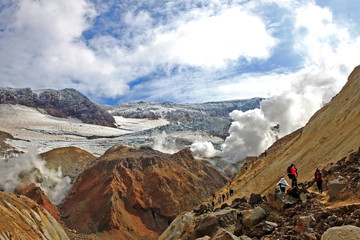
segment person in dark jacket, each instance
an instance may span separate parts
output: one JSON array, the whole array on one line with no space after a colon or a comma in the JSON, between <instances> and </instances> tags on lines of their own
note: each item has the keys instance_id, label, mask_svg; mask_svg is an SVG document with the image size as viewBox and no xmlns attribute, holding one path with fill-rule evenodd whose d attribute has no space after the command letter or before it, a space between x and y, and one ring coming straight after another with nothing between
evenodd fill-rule
<instances>
[{"instance_id":1,"label":"person in dark jacket","mask_svg":"<svg viewBox=\"0 0 360 240\"><path fill-rule=\"evenodd\" d=\"M298 186L297 181L298 173L297 175L297 170L294 163L292 163L288 169L289 169L288 172L288 176L292 181L292 187L296 187Z\"/></svg>"},{"instance_id":2,"label":"person in dark jacket","mask_svg":"<svg viewBox=\"0 0 360 240\"><path fill-rule=\"evenodd\" d=\"M324 192L323 191L323 173L319 170L321 169L317 168L314 175L315 176L315 180L317 184L317 187L320 193Z\"/></svg>"}]
</instances>

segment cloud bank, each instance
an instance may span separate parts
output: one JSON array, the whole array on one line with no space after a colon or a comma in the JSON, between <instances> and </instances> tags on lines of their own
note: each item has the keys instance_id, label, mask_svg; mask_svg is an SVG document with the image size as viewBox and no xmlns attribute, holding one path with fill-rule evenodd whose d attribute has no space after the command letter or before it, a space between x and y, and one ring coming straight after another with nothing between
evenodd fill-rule
<instances>
[{"instance_id":1,"label":"cloud bank","mask_svg":"<svg viewBox=\"0 0 360 240\"><path fill-rule=\"evenodd\" d=\"M299 36L295 46L298 52L304 55L305 67L295 72L281 75L283 80L288 80L289 85L284 87L282 91L270 93L271 97L261 103L260 109L244 112L234 110L229 116L234 120L229 130L230 135L222 146L222 157L232 162L242 160L247 156L258 155L278 139L305 125L311 116L334 96L345 82L351 66L356 63L355 58L348 50L359 43L359 37L352 41L346 29L340 28L333 23L332 15L330 11L310 3L297 9L296 13L294 34Z\"/></svg>"},{"instance_id":2,"label":"cloud bank","mask_svg":"<svg viewBox=\"0 0 360 240\"><path fill-rule=\"evenodd\" d=\"M356 57L360 48L359 27L354 20L350 18L351 14L335 15L337 8L331 5L321 6L315 1L277 0L216 2L208 0L198 1L137 1L127 2L94 0L90 1L38 1L17 0L2 2L0 6L0 61L1 85L12 87L53 88L58 89L68 87L76 88L98 102L112 99L124 101L146 100L151 101L170 100L180 102L201 102L215 100L226 100L253 97L271 97L290 86L289 77L310 69L321 69L323 73L334 77L338 88L344 84L343 80L358 63ZM351 4L342 8L351 11Z\"/></svg>"}]
</instances>

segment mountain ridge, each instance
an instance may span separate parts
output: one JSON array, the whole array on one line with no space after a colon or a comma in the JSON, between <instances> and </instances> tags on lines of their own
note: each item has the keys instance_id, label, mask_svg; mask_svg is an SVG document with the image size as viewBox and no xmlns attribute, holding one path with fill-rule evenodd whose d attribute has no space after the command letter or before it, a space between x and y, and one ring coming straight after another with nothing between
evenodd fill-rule
<instances>
[{"instance_id":1,"label":"mountain ridge","mask_svg":"<svg viewBox=\"0 0 360 240\"><path fill-rule=\"evenodd\" d=\"M233 100L199 103L175 103L167 101L158 103L141 101L137 102L122 103L112 106L99 104L100 107L109 113L114 116L122 116L128 118L144 118L153 119L164 118L170 120L177 121L185 119L191 119L211 117L229 117L229 113L236 109L237 110L245 111L256 108L259 108L261 101L265 99L257 97L248 99Z\"/></svg>"},{"instance_id":2,"label":"mountain ridge","mask_svg":"<svg viewBox=\"0 0 360 240\"><path fill-rule=\"evenodd\" d=\"M34 91L29 88L0 88L0 104L18 104L36 108L42 108L50 115L61 118L72 117L78 118L85 123L88 123L106 126L115 127L115 120L111 115L101 109L84 95L75 89L68 88L60 90L47 89Z\"/></svg>"}]
</instances>

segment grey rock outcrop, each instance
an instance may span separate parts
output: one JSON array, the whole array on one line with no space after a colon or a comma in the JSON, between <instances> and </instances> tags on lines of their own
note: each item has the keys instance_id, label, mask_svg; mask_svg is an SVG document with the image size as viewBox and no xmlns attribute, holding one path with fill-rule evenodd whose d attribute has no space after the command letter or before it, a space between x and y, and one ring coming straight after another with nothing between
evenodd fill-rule
<instances>
[{"instance_id":1,"label":"grey rock outcrop","mask_svg":"<svg viewBox=\"0 0 360 240\"><path fill-rule=\"evenodd\" d=\"M342 182L338 179L334 179L334 180L328 182L327 185L329 193L330 199L334 199L342 189L344 189L347 185L347 184Z\"/></svg>"},{"instance_id":2,"label":"grey rock outcrop","mask_svg":"<svg viewBox=\"0 0 360 240\"><path fill-rule=\"evenodd\" d=\"M355 226L349 225L344 225L346 226L334 227L330 228L322 235L321 240L355 240L360 239L360 228Z\"/></svg>"},{"instance_id":3,"label":"grey rock outcrop","mask_svg":"<svg viewBox=\"0 0 360 240\"><path fill-rule=\"evenodd\" d=\"M50 89L35 91L33 91L29 88L0 88L0 104L18 104L36 108L42 108L49 114L56 117L72 117L80 119L82 122L87 123L108 126L114 127L115 121L112 116L75 89L63 89L58 91Z\"/></svg>"}]
</instances>

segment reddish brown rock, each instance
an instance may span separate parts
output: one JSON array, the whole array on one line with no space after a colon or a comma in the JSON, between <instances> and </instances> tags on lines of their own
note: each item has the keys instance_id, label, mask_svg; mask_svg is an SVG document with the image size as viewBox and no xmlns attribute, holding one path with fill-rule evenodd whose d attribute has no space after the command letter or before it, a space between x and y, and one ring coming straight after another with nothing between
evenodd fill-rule
<instances>
[{"instance_id":1,"label":"reddish brown rock","mask_svg":"<svg viewBox=\"0 0 360 240\"><path fill-rule=\"evenodd\" d=\"M49 200L40 187L37 187L34 183L22 189L19 193L26 196L34 201L45 209L59 222L60 220L60 215L58 210L56 206Z\"/></svg>"},{"instance_id":2,"label":"reddish brown rock","mask_svg":"<svg viewBox=\"0 0 360 240\"><path fill-rule=\"evenodd\" d=\"M213 168L200 161L194 159L190 150L186 149L172 155L163 153L147 148L135 149L117 146L108 150L96 163L79 175L71 192L62 205L63 219L69 227L83 234L87 234L99 232L112 232L120 239L156 239L168 226L171 221L181 212L188 210L201 203L215 191L226 183L226 179Z\"/></svg>"},{"instance_id":3,"label":"reddish brown rock","mask_svg":"<svg viewBox=\"0 0 360 240\"><path fill-rule=\"evenodd\" d=\"M22 239L41 240L45 239L54 240L68 240L69 238L60 224L42 207L27 197L22 195L9 194L0 191L0 239Z\"/></svg>"}]
</instances>

